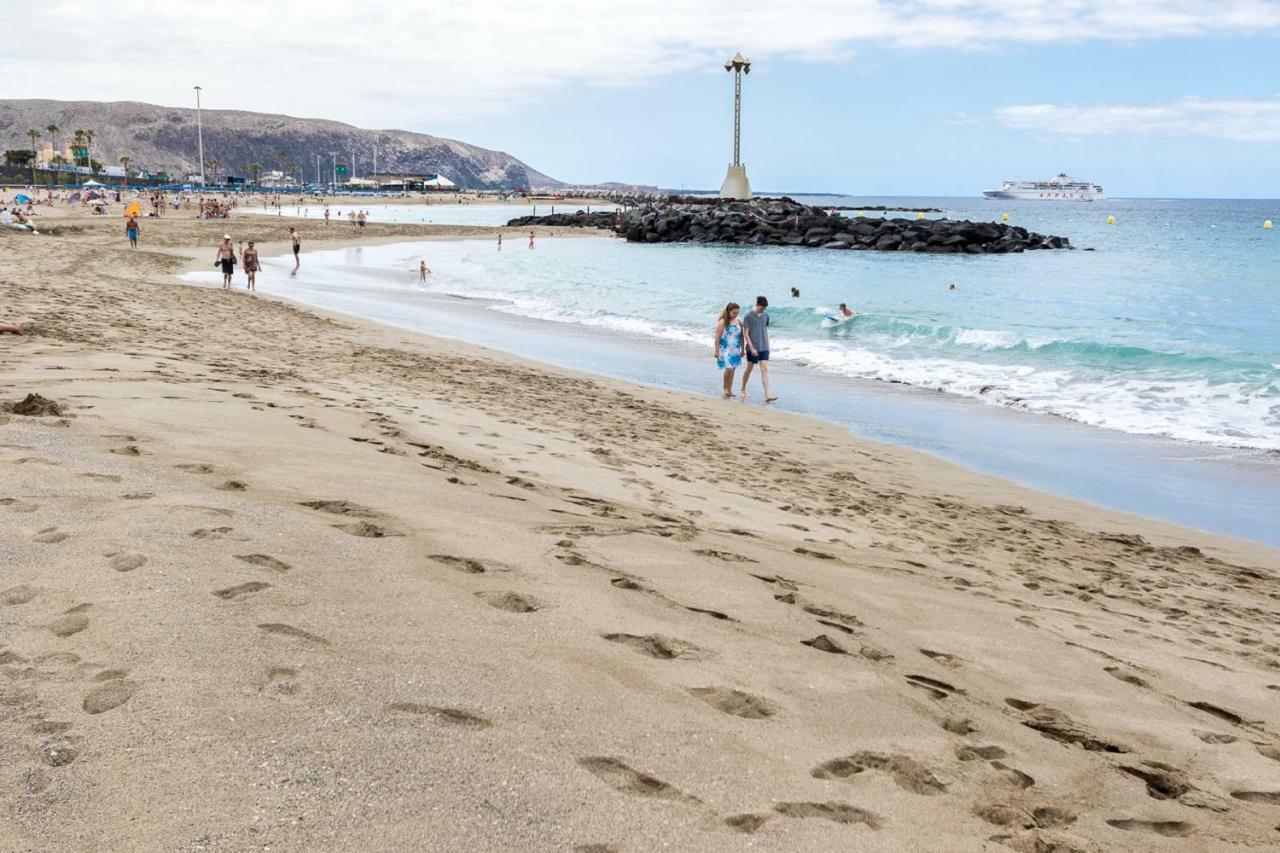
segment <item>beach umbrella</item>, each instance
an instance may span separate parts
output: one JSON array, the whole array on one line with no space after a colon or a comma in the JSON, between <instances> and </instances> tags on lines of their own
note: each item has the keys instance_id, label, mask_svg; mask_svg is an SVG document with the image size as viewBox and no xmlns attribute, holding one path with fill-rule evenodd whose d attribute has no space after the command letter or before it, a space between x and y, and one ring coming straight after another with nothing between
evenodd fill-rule
<instances>
[{"instance_id":1,"label":"beach umbrella","mask_svg":"<svg viewBox=\"0 0 1280 853\"><path fill-rule=\"evenodd\" d=\"M68 203L79 201L81 197L81 193L77 192L71 195L66 199Z\"/></svg>"},{"instance_id":2,"label":"beach umbrella","mask_svg":"<svg viewBox=\"0 0 1280 853\"><path fill-rule=\"evenodd\" d=\"M140 203L135 201L128 205L123 214L124 217L135 217L140 215Z\"/></svg>"},{"instance_id":3,"label":"beach umbrella","mask_svg":"<svg viewBox=\"0 0 1280 853\"><path fill-rule=\"evenodd\" d=\"M31 200L27 195L23 194L19 194L14 197L14 202L18 204L28 204Z\"/></svg>"},{"instance_id":4,"label":"beach umbrella","mask_svg":"<svg viewBox=\"0 0 1280 853\"><path fill-rule=\"evenodd\" d=\"M88 180L89 181L84 182L83 186L88 187L92 187L105 186L105 185L92 179Z\"/></svg>"}]
</instances>

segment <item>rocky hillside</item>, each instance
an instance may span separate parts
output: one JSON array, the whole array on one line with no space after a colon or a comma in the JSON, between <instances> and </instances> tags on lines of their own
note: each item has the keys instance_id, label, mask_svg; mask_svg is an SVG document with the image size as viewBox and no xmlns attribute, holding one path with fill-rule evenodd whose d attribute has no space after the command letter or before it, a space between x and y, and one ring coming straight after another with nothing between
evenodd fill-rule
<instances>
[{"instance_id":1,"label":"rocky hillside","mask_svg":"<svg viewBox=\"0 0 1280 853\"><path fill-rule=\"evenodd\" d=\"M285 161L297 162L307 180L315 180L317 154L321 159L321 178L326 177L335 151L339 163L348 162L355 151L359 175L369 174L376 146L379 173L439 173L465 188L554 188L561 183L533 169L508 154L429 135L398 130L367 130L334 121L239 111L202 110L205 158L219 162L219 173L247 175L249 163L261 163L264 172L280 168L280 151L285 152ZM0 99L0 148L29 148L28 128L41 129L41 143L49 139L43 128L54 123L60 128L58 147L69 141L75 129L93 129L92 157L106 164L116 164L122 155L131 156L136 167L178 175L197 171L196 110L129 102L97 102Z\"/></svg>"}]
</instances>

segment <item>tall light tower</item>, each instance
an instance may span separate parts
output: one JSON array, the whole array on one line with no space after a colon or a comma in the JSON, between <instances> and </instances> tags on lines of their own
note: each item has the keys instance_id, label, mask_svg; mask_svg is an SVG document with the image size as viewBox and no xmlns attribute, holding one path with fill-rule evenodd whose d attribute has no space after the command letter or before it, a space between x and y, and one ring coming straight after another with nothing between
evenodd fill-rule
<instances>
[{"instance_id":1,"label":"tall light tower","mask_svg":"<svg viewBox=\"0 0 1280 853\"><path fill-rule=\"evenodd\" d=\"M751 198L751 191L745 168L740 161L740 145L741 83L743 74L749 74L751 62L738 51L724 66L725 70L734 74L734 125L733 162L729 166L720 191L720 197L743 200Z\"/></svg>"},{"instance_id":2,"label":"tall light tower","mask_svg":"<svg viewBox=\"0 0 1280 853\"><path fill-rule=\"evenodd\" d=\"M196 93L197 109L198 146L201 186L205 186L205 161L203 153L202 130L200 99L201 86L198 85L193 87Z\"/></svg>"}]
</instances>

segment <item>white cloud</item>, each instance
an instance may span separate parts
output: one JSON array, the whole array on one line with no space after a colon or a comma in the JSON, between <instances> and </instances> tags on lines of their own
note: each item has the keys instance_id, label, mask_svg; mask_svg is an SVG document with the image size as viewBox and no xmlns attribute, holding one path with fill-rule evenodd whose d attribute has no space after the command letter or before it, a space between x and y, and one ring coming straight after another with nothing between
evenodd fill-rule
<instances>
[{"instance_id":1,"label":"white cloud","mask_svg":"<svg viewBox=\"0 0 1280 853\"><path fill-rule=\"evenodd\" d=\"M1145 105L1114 105L1068 106L1046 104L1013 106L994 110L994 117L1000 124L1018 130L1076 136L1105 135L1129 135L1200 136L1240 142L1280 142L1280 97L1257 99L1206 99L1186 97L1169 103Z\"/></svg>"},{"instance_id":2,"label":"white cloud","mask_svg":"<svg viewBox=\"0 0 1280 853\"><path fill-rule=\"evenodd\" d=\"M203 83L209 106L339 118L365 125L428 129L434 121L503 112L519 104L553 105L557 93L570 86L618 87L692 69L714 71L726 56L739 48L759 62L778 57L827 62L871 43L911 48L979 49L1015 44L1280 32L1280 0L785 0L644 0L638 4L593 0L407 0L364 4L331 0L222 0L215 4L185 0L114 0L109 9L85 0L9 1L5 10L5 46L0 55L0 96L188 103L192 83Z\"/></svg>"}]
</instances>

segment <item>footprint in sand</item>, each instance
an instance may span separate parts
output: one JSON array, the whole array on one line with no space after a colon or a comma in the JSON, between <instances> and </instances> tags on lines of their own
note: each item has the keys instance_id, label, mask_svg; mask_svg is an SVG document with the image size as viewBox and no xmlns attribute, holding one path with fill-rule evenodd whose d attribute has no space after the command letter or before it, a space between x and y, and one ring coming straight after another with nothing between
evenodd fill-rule
<instances>
[{"instance_id":1,"label":"footprint in sand","mask_svg":"<svg viewBox=\"0 0 1280 853\"><path fill-rule=\"evenodd\" d=\"M262 554L248 554L246 555L234 555L237 560L275 572L280 573L284 573L288 571L292 568L290 565L270 556Z\"/></svg>"},{"instance_id":2,"label":"footprint in sand","mask_svg":"<svg viewBox=\"0 0 1280 853\"><path fill-rule=\"evenodd\" d=\"M1261 803L1271 805L1280 806L1280 791L1232 791L1231 796L1235 799L1248 802Z\"/></svg>"},{"instance_id":3,"label":"footprint in sand","mask_svg":"<svg viewBox=\"0 0 1280 853\"><path fill-rule=\"evenodd\" d=\"M270 584L264 582L252 581L219 590L215 590L212 594L225 600L235 600L261 591L270 587Z\"/></svg>"},{"instance_id":4,"label":"footprint in sand","mask_svg":"<svg viewBox=\"0 0 1280 853\"><path fill-rule=\"evenodd\" d=\"M1146 783L1147 794L1154 799L1177 799L1195 789L1185 771L1157 761L1143 761L1141 766L1118 766L1118 770L1136 777Z\"/></svg>"},{"instance_id":5,"label":"footprint in sand","mask_svg":"<svg viewBox=\"0 0 1280 853\"><path fill-rule=\"evenodd\" d=\"M143 455L144 452L135 445L127 445L122 447L110 449L108 452L116 455L129 456L138 456Z\"/></svg>"},{"instance_id":6,"label":"footprint in sand","mask_svg":"<svg viewBox=\"0 0 1280 853\"><path fill-rule=\"evenodd\" d=\"M778 706L770 700L734 689L722 687L688 688L692 695L724 713L747 719L765 719L778 714Z\"/></svg>"},{"instance_id":7,"label":"footprint in sand","mask_svg":"<svg viewBox=\"0 0 1280 853\"><path fill-rule=\"evenodd\" d=\"M214 487L216 490L242 492L248 490L248 485L242 481L234 480L228 480Z\"/></svg>"},{"instance_id":8,"label":"footprint in sand","mask_svg":"<svg viewBox=\"0 0 1280 853\"><path fill-rule=\"evenodd\" d=\"M57 527L42 529L33 537L33 541L45 544L52 544L62 542L69 538L68 534L59 530Z\"/></svg>"},{"instance_id":9,"label":"footprint in sand","mask_svg":"<svg viewBox=\"0 0 1280 853\"><path fill-rule=\"evenodd\" d=\"M700 800L651 775L636 770L620 760L612 757L594 756L577 759L578 765L590 772L606 784L621 792L643 797L695 804L699 804Z\"/></svg>"},{"instance_id":10,"label":"footprint in sand","mask_svg":"<svg viewBox=\"0 0 1280 853\"><path fill-rule=\"evenodd\" d=\"M38 505L29 503L13 498L4 498L0 500L0 505L14 512L27 513L33 512L39 508Z\"/></svg>"},{"instance_id":11,"label":"footprint in sand","mask_svg":"<svg viewBox=\"0 0 1280 853\"><path fill-rule=\"evenodd\" d=\"M215 473L215 468L211 465L200 463L187 463L185 464L179 464L174 466L176 469L190 473L201 474L210 474Z\"/></svg>"},{"instance_id":12,"label":"footprint in sand","mask_svg":"<svg viewBox=\"0 0 1280 853\"><path fill-rule=\"evenodd\" d=\"M85 630L89 625L89 619L81 613L67 613L47 625L48 629L56 636L65 638Z\"/></svg>"},{"instance_id":13,"label":"footprint in sand","mask_svg":"<svg viewBox=\"0 0 1280 853\"><path fill-rule=\"evenodd\" d=\"M332 514L341 515L357 518L377 518L378 514L370 509L346 500L315 500L300 502L299 505L315 510Z\"/></svg>"},{"instance_id":14,"label":"footprint in sand","mask_svg":"<svg viewBox=\"0 0 1280 853\"><path fill-rule=\"evenodd\" d=\"M480 574L491 571L493 567L478 559L469 558L440 554L431 554L429 559L460 572L472 574Z\"/></svg>"},{"instance_id":15,"label":"footprint in sand","mask_svg":"<svg viewBox=\"0 0 1280 853\"><path fill-rule=\"evenodd\" d=\"M1183 837L1191 834L1193 827L1192 823L1180 821L1150 821L1134 819L1113 819L1105 821L1108 825L1116 829L1154 834L1169 837Z\"/></svg>"},{"instance_id":16,"label":"footprint in sand","mask_svg":"<svg viewBox=\"0 0 1280 853\"><path fill-rule=\"evenodd\" d=\"M127 702L136 691L137 685L131 681L121 680L113 680L105 683L89 692L83 699L82 706L87 713L96 715L113 709Z\"/></svg>"},{"instance_id":17,"label":"footprint in sand","mask_svg":"<svg viewBox=\"0 0 1280 853\"><path fill-rule=\"evenodd\" d=\"M1075 723L1064 712L1051 707L1013 698L1006 698L1006 704L1023 712L1027 719L1023 720L1023 725L1040 732L1044 737L1065 743L1079 746L1087 751L1118 753L1128 753L1128 749L1095 735Z\"/></svg>"},{"instance_id":18,"label":"footprint in sand","mask_svg":"<svg viewBox=\"0 0 1280 853\"><path fill-rule=\"evenodd\" d=\"M140 554L127 552L123 553L108 554L110 567L117 572L129 572L141 567L147 563L147 558Z\"/></svg>"},{"instance_id":19,"label":"footprint in sand","mask_svg":"<svg viewBox=\"0 0 1280 853\"><path fill-rule=\"evenodd\" d=\"M475 592L476 597L493 607L515 613L530 613L543 609L546 605L538 599L511 591L499 592L486 592Z\"/></svg>"},{"instance_id":20,"label":"footprint in sand","mask_svg":"<svg viewBox=\"0 0 1280 853\"><path fill-rule=\"evenodd\" d=\"M365 521L332 525L337 529L354 536L364 538L378 538L402 536L402 534Z\"/></svg>"},{"instance_id":21,"label":"footprint in sand","mask_svg":"<svg viewBox=\"0 0 1280 853\"><path fill-rule=\"evenodd\" d=\"M79 756L79 750L72 739L66 738L60 738L43 743L38 750L41 760L50 767L62 767L70 764Z\"/></svg>"},{"instance_id":22,"label":"footprint in sand","mask_svg":"<svg viewBox=\"0 0 1280 853\"><path fill-rule=\"evenodd\" d=\"M329 645L330 641L320 636L284 623L261 623L256 627L268 634L293 638L321 645Z\"/></svg>"},{"instance_id":23,"label":"footprint in sand","mask_svg":"<svg viewBox=\"0 0 1280 853\"><path fill-rule=\"evenodd\" d=\"M638 653L662 660L670 660L678 658L695 660L707 657L709 653L697 645L675 638L657 634L637 635L622 633L609 633L601 635L605 640L627 646Z\"/></svg>"},{"instance_id":24,"label":"footprint in sand","mask_svg":"<svg viewBox=\"0 0 1280 853\"><path fill-rule=\"evenodd\" d=\"M760 829L769 819L769 815L750 813L744 813L726 817L723 822L731 828L739 832L750 834Z\"/></svg>"},{"instance_id":25,"label":"footprint in sand","mask_svg":"<svg viewBox=\"0 0 1280 853\"><path fill-rule=\"evenodd\" d=\"M789 818L817 818L848 825L859 824L864 825L874 830L882 826L882 820L872 812L841 802L782 802L774 804L774 810Z\"/></svg>"},{"instance_id":26,"label":"footprint in sand","mask_svg":"<svg viewBox=\"0 0 1280 853\"><path fill-rule=\"evenodd\" d=\"M225 527L207 528L201 528L194 531L190 534L191 537L200 539L221 538L232 531L232 527Z\"/></svg>"},{"instance_id":27,"label":"footprint in sand","mask_svg":"<svg viewBox=\"0 0 1280 853\"><path fill-rule=\"evenodd\" d=\"M828 635L822 634L810 639L800 641L802 644L818 650L832 654L843 655L847 655L848 651Z\"/></svg>"},{"instance_id":28,"label":"footprint in sand","mask_svg":"<svg viewBox=\"0 0 1280 853\"><path fill-rule=\"evenodd\" d=\"M397 702L386 706L389 711L430 717L447 724L471 728L489 728L493 723L481 714L463 709L408 702Z\"/></svg>"},{"instance_id":29,"label":"footprint in sand","mask_svg":"<svg viewBox=\"0 0 1280 853\"><path fill-rule=\"evenodd\" d=\"M0 604L8 606L14 606L28 603L34 599L39 593L39 589L29 585L23 584L8 588L0 592Z\"/></svg>"},{"instance_id":30,"label":"footprint in sand","mask_svg":"<svg viewBox=\"0 0 1280 853\"><path fill-rule=\"evenodd\" d=\"M265 679L261 686L262 690L270 690L281 695L290 696L295 695L300 692L300 686L297 681L299 673L296 668L284 666L276 666L268 669Z\"/></svg>"},{"instance_id":31,"label":"footprint in sand","mask_svg":"<svg viewBox=\"0 0 1280 853\"><path fill-rule=\"evenodd\" d=\"M888 774L899 787L917 794L926 795L936 795L946 792L946 785L935 777L926 767L908 756L903 755L861 751L848 756L830 760L814 768L810 774L819 779L847 778L870 769Z\"/></svg>"},{"instance_id":32,"label":"footprint in sand","mask_svg":"<svg viewBox=\"0 0 1280 853\"><path fill-rule=\"evenodd\" d=\"M1008 754L1004 749L998 746L978 746L962 745L956 749L955 754L958 760L965 762L979 760L996 760L1006 758Z\"/></svg>"}]
</instances>

